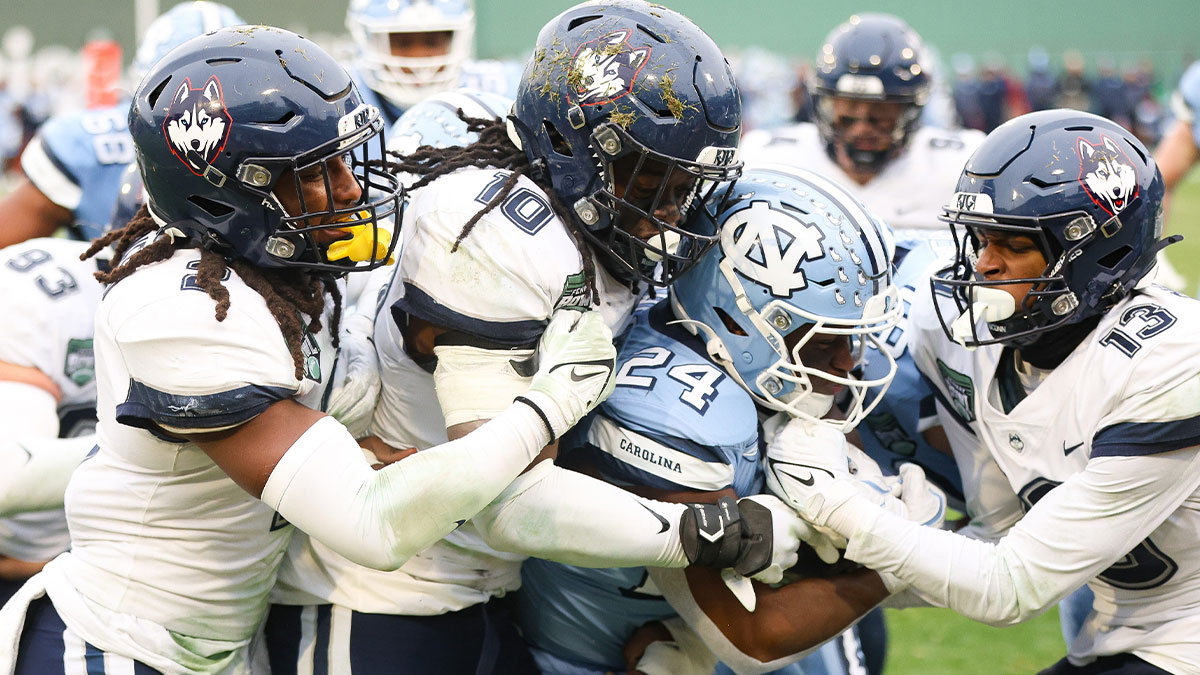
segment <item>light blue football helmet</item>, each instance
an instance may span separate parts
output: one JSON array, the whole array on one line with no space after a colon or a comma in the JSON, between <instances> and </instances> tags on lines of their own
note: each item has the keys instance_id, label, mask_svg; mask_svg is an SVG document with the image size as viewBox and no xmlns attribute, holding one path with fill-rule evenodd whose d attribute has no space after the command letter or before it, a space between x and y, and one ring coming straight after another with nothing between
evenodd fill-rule
<instances>
[{"instance_id":1,"label":"light blue football helmet","mask_svg":"<svg viewBox=\"0 0 1200 675\"><path fill-rule=\"evenodd\" d=\"M880 342L903 315L897 287L893 286L891 260L894 249L890 229L840 186L814 173L773 164L747 170L736 184L710 199L695 215L697 229L716 233L719 242L692 271L673 284L670 297L677 318L707 341L707 351L761 406L845 430L853 428L871 409L867 394L872 387L887 388L896 370L895 361ZM806 365L799 356L805 345L817 334L849 336L859 360L866 349L877 349L889 364L878 377L867 380L835 375ZM825 419L835 397L814 391L814 377L845 386L845 419ZM809 329L789 351L785 337L810 325Z\"/></svg>"},{"instance_id":2,"label":"light blue football helmet","mask_svg":"<svg viewBox=\"0 0 1200 675\"><path fill-rule=\"evenodd\" d=\"M408 155L422 145L441 149L456 146L466 146L477 140L478 134L469 131L466 124L458 116L457 112L460 108L467 117L482 119L498 119L507 115L512 106L512 100L497 94L465 88L460 88L432 96L409 108L392 126L387 133L389 151L403 155Z\"/></svg>"},{"instance_id":3,"label":"light blue football helmet","mask_svg":"<svg viewBox=\"0 0 1200 675\"><path fill-rule=\"evenodd\" d=\"M154 19L148 27L136 51L131 72L132 83L135 87L155 63L167 53L191 38L211 32L221 28L247 24L231 7L206 0L196 0L174 6Z\"/></svg>"},{"instance_id":4,"label":"light blue football helmet","mask_svg":"<svg viewBox=\"0 0 1200 675\"><path fill-rule=\"evenodd\" d=\"M358 49L356 66L360 68L368 86L400 108L407 108L434 94L451 89L459 84L464 63L473 55L475 18L470 0L351 0L346 17L346 26ZM404 47L393 44L394 37L403 42L402 34L448 33L449 41L447 50L441 54L420 56L402 54Z\"/></svg>"}]
</instances>

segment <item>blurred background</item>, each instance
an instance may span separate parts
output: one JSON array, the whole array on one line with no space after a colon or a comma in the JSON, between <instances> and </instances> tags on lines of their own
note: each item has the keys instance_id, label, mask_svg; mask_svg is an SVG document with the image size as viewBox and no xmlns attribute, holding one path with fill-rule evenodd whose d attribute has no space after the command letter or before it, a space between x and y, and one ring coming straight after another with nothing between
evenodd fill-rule
<instances>
[{"instance_id":1,"label":"blurred background","mask_svg":"<svg viewBox=\"0 0 1200 675\"><path fill-rule=\"evenodd\" d=\"M1063 0L1047 3L980 0L837 3L802 2L797 0L668 0L664 3L690 17L722 45L733 64L745 102L747 128L768 128L811 115L805 83L812 59L826 34L855 11L884 11L905 19L935 52L939 93L926 109L926 123L990 130L1015 114L1051 107L1074 107L1104 115L1131 129L1153 148L1172 119L1168 101L1187 65L1200 55L1200 22L1196 18L1197 0L1160 0L1139 4L1121 0ZM0 10L0 159L4 170L0 196L19 174L18 155L39 124L53 114L74 108L114 106L131 87L124 74L146 27L154 17L178 3L171 0L6 0ZM1053 663L1065 653L1055 609L1035 621L1010 629L990 629L942 610L889 611L890 643L887 673L1029 673ZM569 3L475 0L477 57L522 62L543 23ZM312 38L349 63L353 47L345 29L346 0L298 4L272 0L224 0L246 20L282 26ZM1200 279L1200 236L1191 235L1200 216L1200 180L1195 173L1176 190L1166 229L1190 236L1168 254L1193 290Z\"/></svg>"}]
</instances>

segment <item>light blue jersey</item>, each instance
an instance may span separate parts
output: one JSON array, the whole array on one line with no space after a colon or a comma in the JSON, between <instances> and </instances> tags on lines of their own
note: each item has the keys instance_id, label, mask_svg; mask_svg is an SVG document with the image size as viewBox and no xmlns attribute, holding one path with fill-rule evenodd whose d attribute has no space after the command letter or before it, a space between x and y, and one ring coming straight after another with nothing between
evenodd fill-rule
<instances>
[{"instance_id":1,"label":"light blue jersey","mask_svg":"<svg viewBox=\"0 0 1200 675\"><path fill-rule=\"evenodd\" d=\"M1178 88L1172 99L1172 108L1176 117L1187 122L1192 129L1193 141L1200 148L1200 115L1196 114L1200 111L1200 61L1196 61L1186 70L1181 78Z\"/></svg>"},{"instance_id":2,"label":"light blue jersey","mask_svg":"<svg viewBox=\"0 0 1200 675\"><path fill-rule=\"evenodd\" d=\"M705 355L702 342L680 327L666 325L673 317L667 300L637 313L620 349L616 390L598 409L563 440L559 463L575 468L588 468L614 484L707 492L732 488L740 495L754 494L762 490L758 415L750 396ZM526 640L536 649L553 655L555 671L581 671L624 671L622 649L630 635L644 623L677 615L654 587L645 568L587 569L529 558L522 568L522 590L518 595L517 616Z\"/></svg>"},{"instance_id":3,"label":"light blue jersey","mask_svg":"<svg viewBox=\"0 0 1200 675\"><path fill-rule=\"evenodd\" d=\"M909 307L915 294L929 292L928 275L946 264L947 257L954 252L954 245L951 239L922 237L898 241L896 258L899 263L895 280L905 307L905 316L885 339L897 364L897 372L882 401L857 428L864 450L880 467L885 474L895 475L900 464L910 462L920 465L928 476L946 493L951 506L963 511L964 503L961 478L953 458L929 445L920 432L936 424L935 389L918 370L908 349L907 327ZM872 351L868 350L864 372L866 380L886 374L886 359L871 359Z\"/></svg>"},{"instance_id":4,"label":"light blue jersey","mask_svg":"<svg viewBox=\"0 0 1200 675\"><path fill-rule=\"evenodd\" d=\"M123 171L135 159L133 142L127 126L128 104L127 100L109 108L80 111L54 116L41 127L21 156L22 169L31 182L51 201L73 213L75 226L74 237L92 239L103 233L113 212Z\"/></svg>"}]
</instances>

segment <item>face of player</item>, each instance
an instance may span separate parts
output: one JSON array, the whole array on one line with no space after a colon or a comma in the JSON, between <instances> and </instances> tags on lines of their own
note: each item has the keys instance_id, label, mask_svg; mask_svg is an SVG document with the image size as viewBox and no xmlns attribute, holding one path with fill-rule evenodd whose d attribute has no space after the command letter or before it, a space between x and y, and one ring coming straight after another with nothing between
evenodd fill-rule
<instances>
[{"instance_id":1,"label":"face of player","mask_svg":"<svg viewBox=\"0 0 1200 675\"><path fill-rule=\"evenodd\" d=\"M1036 243L1029 237L996 230L981 229L974 231L978 248L978 258L975 268L976 272L988 281L999 281L1041 277L1047 265L1045 257ZM1022 303L1029 291L1035 286L1031 282L1022 284L1004 284L997 287L1012 295L1018 307L1023 307Z\"/></svg>"},{"instance_id":2,"label":"face of player","mask_svg":"<svg viewBox=\"0 0 1200 675\"><path fill-rule=\"evenodd\" d=\"M835 153L839 166L848 173L858 171L846 151L847 145L861 151L882 152L891 148L895 129L904 112L904 104L892 101L866 101L837 97L831 99L832 107L832 127L840 142L836 144Z\"/></svg>"},{"instance_id":3,"label":"face of player","mask_svg":"<svg viewBox=\"0 0 1200 675\"><path fill-rule=\"evenodd\" d=\"M671 171L669 177L667 167L658 162L647 159L638 171L636 156L626 156L613 164L614 190L616 196L627 201L643 211L650 212L656 218L672 226L677 226L681 220L684 202L694 186L694 175L681 170ZM623 211L617 227L645 241L659 234L659 227L648 219L639 217L634 213ZM664 193L656 206L653 202L665 182ZM637 175L630 179L636 170Z\"/></svg>"},{"instance_id":4,"label":"face of player","mask_svg":"<svg viewBox=\"0 0 1200 675\"><path fill-rule=\"evenodd\" d=\"M341 156L326 160L323 171L321 165L315 165L300 171L298 175L289 170L280 178L274 193L288 214L298 214L304 212L315 213L351 207L361 199L362 191L357 178ZM326 243L343 237L344 233L335 229L314 231L313 235L319 243ZM303 221L297 226L308 227L334 223L335 215L328 213L323 216L314 216ZM328 172L330 190L326 188L325 176ZM295 189L299 178L299 192Z\"/></svg>"},{"instance_id":5,"label":"face of player","mask_svg":"<svg viewBox=\"0 0 1200 675\"><path fill-rule=\"evenodd\" d=\"M452 39L452 31L426 31L424 32L398 32L389 34L389 45L392 56L418 58L441 56L449 53Z\"/></svg>"},{"instance_id":6,"label":"face of player","mask_svg":"<svg viewBox=\"0 0 1200 675\"><path fill-rule=\"evenodd\" d=\"M855 365L850 336L816 333L801 347L798 358L806 366L837 377L846 378ZM833 395L844 389L844 385L814 376L811 380L814 392L821 394ZM784 340L789 352L793 352L800 340L811 331L814 325L808 324L785 336Z\"/></svg>"}]
</instances>

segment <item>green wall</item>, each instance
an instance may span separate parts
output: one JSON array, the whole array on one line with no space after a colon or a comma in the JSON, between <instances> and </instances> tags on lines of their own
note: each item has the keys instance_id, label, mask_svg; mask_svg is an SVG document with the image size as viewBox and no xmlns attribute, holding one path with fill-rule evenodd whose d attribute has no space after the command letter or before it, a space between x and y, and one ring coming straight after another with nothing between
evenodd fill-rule
<instances>
[{"instance_id":1,"label":"green wall","mask_svg":"<svg viewBox=\"0 0 1200 675\"><path fill-rule=\"evenodd\" d=\"M1155 60L1162 78L1176 78L1183 64L1200 54L1200 3L1195 0L1050 0L1039 2L1024 0L911 0L907 2L874 0L852 3L780 0L664 0L666 4L691 17L723 46L761 45L773 50L810 58L825 34L853 11L888 11L903 17L946 57L959 51L981 57L994 51L1019 70L1031 45L1042 45L1054 58L1066 48L1082 50L1090 65L1099 56L1110 56L1120 63L1144 56ZM92 30L103 29L130 49L134 42L134 0L0 0L0 33L9 26L22 23L32 28L39 46L58 42L77 49ZM521 55L530 47L541 24L567 3L538 0L476 0L479 19L478 53L488 57ZM325 2L270 0L227 0L246 19L288 27L311 35L342 32L346 0ZM160 0L160 10L176 4L176 0Z\"/></svg>"}]
</instances>

